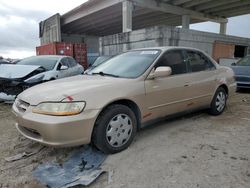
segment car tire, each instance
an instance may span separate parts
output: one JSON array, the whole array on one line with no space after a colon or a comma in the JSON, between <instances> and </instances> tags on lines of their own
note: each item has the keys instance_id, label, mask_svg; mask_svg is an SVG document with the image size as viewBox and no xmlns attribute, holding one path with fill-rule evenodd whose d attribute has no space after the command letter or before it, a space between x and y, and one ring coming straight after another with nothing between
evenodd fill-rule
<instances>
[{"instance_id":1,"label":"car tire","mask_svg":"<svg viewBox=\"0 0 250 188\"><path fill-rule=\"evenodd\" d=\"M220 115L224 110L226 106L227 100L227 94L224 88L220 87L216 90L216 91L210 106L209 113L212 115Z\"/></svg>"},{"instance_id":2,"label":"car tire","mask_svg":"<svg viewBox=\"0 0 250 188\"><path fill-rule=\"evenodd\" d=\"M106 108L99 116L97 120L93 131L92 140L93 144L100 150L105 153L110 154L114 154L126 149L130 145L134 138L136 134L137 128L137 122L136 117L133 111L128 107L123 105L115 104L117 105L112 105Z\"/></svg>"}]
</instances>

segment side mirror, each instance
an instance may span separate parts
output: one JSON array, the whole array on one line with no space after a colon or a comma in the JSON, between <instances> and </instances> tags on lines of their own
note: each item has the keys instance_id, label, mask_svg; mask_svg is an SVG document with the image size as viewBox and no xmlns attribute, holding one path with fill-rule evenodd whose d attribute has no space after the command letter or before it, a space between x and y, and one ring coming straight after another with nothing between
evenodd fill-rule
<instances>
[{"instance_id":1,"label":"side mirror","mask_svg":"<svg viewBox=\"0 0 250 188\"><path fill-rule=\"evenodd\" d=\"M236 63L235 62L230 65L232 66L236 66Z\"/></svg>"},{"instance_id":2,"label":"side mirror","mask_svg":"<svg viewBox=\"0 0 250 188\"><path fill-rule=\"evenodd\" d=\"M148 79L153 79L162 77L166 77L171 75L172 71L171 67L165 66L161 66L163 67L157 67L155 71L151 73L150 74L148 77Z\"/></svg>"},{"instance_id":3,"label":"side mirror","mask_svg":"<svg viewBox=\"0 0 250 188\"><path fill-rule=\"evenodd\" d=\"M68 68L68 66L62 65L60 69L61 70L67 70Z\"/></svg>"}]
</instances>

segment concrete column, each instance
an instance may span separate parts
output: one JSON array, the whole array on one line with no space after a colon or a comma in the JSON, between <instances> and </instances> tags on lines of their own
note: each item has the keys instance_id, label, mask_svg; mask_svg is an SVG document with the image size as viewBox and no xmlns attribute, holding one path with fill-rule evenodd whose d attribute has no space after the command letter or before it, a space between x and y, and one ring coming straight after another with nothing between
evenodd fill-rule
<instances>
[{"instance_id":1,"label":"concrete column","mask_svg":"<svg viewBox=\"0 0 250 188\"><path fill-rule=\"evenodd\" d=\"M189 29L190 21L190 15L182 15L182 28L187 29Z\"/></svg>"},{"instance_id":2,"label":"concrete column","mask_svg":"<svg viewBox=\"0 0 250 188\"><path fill-rule=\"evenodd\" d=\"M226 22L222 22L221 24L220 22L220 34L222 34L226 35L227 25L227 23Z\"/></svg>"},{"instance_id":3,"label":"concrete column","mask_svg":"<svg viewBox=\"0 0 250 188\"><path fill-rule=\"evenodd\" d=\"M100 55L104 55L103 52L103 37L99 37L99 53Z\"/></svg>"},{"instance_id":4,"label":"concrete column","mask_svg":"<svg viewBox=\"0 0 250 188\"><path fill-rule=\"evenodd\" d=\"M127 0L125 1L122 2L122 7L123 23L123 32L128 32L132 31L132 13L133 5L131 1Z\"/></svg>"}]
</instances>

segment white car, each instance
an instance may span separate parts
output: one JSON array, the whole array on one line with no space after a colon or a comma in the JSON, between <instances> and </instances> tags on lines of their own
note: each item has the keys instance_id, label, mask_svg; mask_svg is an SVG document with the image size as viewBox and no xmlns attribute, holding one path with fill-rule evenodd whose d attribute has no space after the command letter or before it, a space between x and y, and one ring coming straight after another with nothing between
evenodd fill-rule
<instances>
[{"instance_id":1,"label":"white car","mask_svg":"<svg viewBox=\"0 0 250 188\"><path fill-rule=\"evenodd\" d=\"M68 77L78 75L84 73L84 68L79 64L71 57L67 56L51 55L46 55L42 56L35 56L23 59L15 65L9 64L0 65L0 101L5 99L9 100L13 98L27 88L47 81Z\"/></svg>"}]
</instances>

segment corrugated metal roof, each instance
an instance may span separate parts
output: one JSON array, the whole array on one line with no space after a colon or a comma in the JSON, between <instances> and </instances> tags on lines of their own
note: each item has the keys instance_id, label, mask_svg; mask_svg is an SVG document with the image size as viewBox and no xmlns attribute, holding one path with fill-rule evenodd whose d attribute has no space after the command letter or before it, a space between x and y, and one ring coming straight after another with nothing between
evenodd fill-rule
<instances>
[{"instance_id":1,"label":"corrugated metal roof","mask_svg":"<svg viewBox=\"0 0 250 188\"><path fill-rule=\"evenodd\" d=\"M122 32L122 0L89 0L89 1L61 16L62 32L64 33L85 34L103 36ZM185 10L200 13L206 17L221 18L226 18L250 13L250 0L155 0L160 6L165 5L178 8L175 10ZM133 30L163 24L167 25L178 26L182 24L182 20L181 13L175 14L155 10L148 7L137 6L137 0L130 0L135 2L133 12ZM193 17L191 19L191 23L196 23L206 21ZM150 0L146 1L150 3Z\"/></svg>"}]
</instances>

